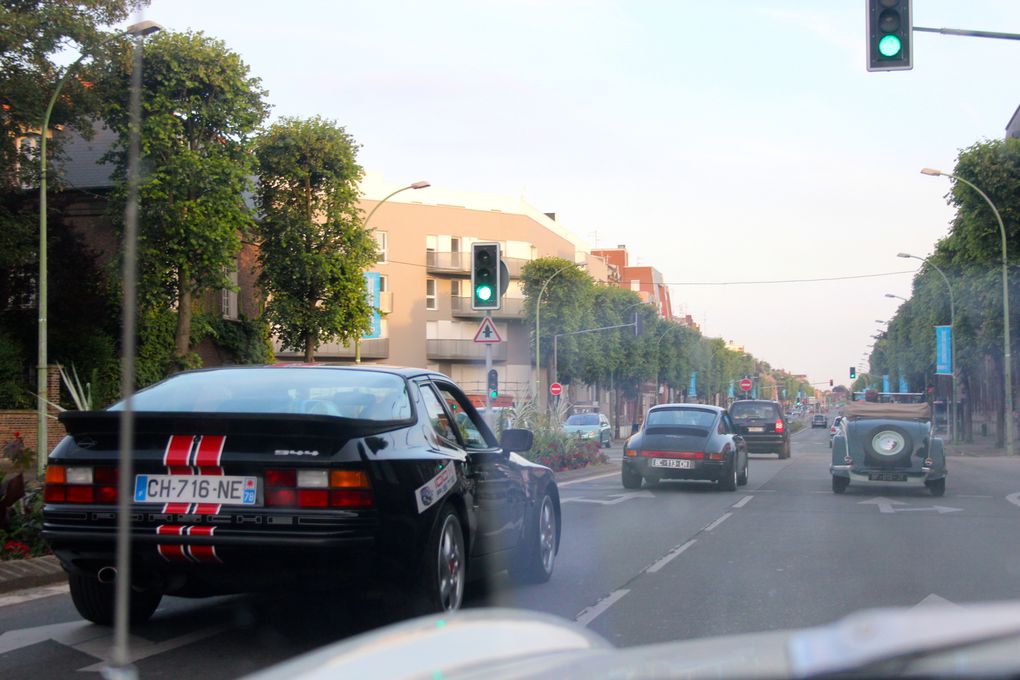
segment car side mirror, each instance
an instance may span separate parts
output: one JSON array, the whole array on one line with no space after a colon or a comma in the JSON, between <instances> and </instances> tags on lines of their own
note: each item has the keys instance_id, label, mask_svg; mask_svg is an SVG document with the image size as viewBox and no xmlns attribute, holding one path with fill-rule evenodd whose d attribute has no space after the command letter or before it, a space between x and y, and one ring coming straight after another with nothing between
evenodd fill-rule
<instances>
[{"instance_id":1,"label":"car side mirror","mask_svg":"<svg viewBox=\"0 0 1020 680\"><path fill-rule=\"evenodd\" d=\"M522 429L511 428L503 430L500 440L500 446L504 451L525 452L531 449L533 442L533 434L530 430Z\"/></svg>"}]
</instances>

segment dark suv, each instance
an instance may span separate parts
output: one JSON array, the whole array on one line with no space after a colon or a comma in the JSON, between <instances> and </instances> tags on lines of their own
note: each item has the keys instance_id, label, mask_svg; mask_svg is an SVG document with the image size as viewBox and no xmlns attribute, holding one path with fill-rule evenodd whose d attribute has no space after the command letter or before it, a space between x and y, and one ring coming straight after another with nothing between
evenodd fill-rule
<instances>
[{"instance_id":1,"label":"dark suv","mask_svg":"<svg viewBox=\"0 0 1020 680\"><path fill-rule=\"evenodd\" d=\"M760 400L738 400L727 409L734 424L735 432L743 437L750 453L777 453L780 459L790 458L790 444L787 423L780 404L776 401Z\"/></svg>"}]
</instances>

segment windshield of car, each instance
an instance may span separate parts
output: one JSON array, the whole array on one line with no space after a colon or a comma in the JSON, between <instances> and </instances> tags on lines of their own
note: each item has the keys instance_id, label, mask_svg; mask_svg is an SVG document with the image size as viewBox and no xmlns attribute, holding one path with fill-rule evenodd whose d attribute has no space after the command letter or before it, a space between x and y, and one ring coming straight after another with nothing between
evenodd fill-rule
<instances>
[{"instance_id":1,"label":"windshield of car","mask_svg":"<svg viewBox=\"0 0 1020 680\"><path fill-rule=\"evenodd\" d=\"M595 426L599 424L599 417L595 414L576 414L571 416L567 419L565 424L569 426Z\"/></svg>"},{"instance_id":2,"label":"windshield of car","mask_svg":"<svg viewBox=\"0 0 1020 680\"><path fill-rule=\"evenodd\" d=\"M411 416L411 407L404 379L399 376L376 371L274 367L262 369L224 369L179 374L137 393L132 402L136 411L171 412L294 414L314 414L375 421L405 420ZM110 410L123 410L123 402L117 402Z\"/></svg>"},{"instance_id":3,"label":"windshield of car","mask_svg":"<svg viewBox=\"0 0 1020 680\"><path fill-rule=\"evenodd\" d=\"M728 409L732 418L737 419L771 419L777 416L776 410L774 405L767 403L745 402L739 401L732 404Z\"/></svg>"}]
</instances>

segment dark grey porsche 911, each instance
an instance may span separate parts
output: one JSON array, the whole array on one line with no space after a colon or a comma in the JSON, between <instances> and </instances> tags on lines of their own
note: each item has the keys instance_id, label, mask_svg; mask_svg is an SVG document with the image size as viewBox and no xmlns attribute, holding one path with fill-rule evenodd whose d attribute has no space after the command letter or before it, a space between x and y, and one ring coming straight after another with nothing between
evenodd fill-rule
<instances>
[{"instance_id":1,"label":"dark grey porsche 911","mask_svg":"<svg viewBox=\"0 0 1020 680\"><path fill-rule=\"evenodd\" d=\"M623 486L632 489L640 488L642 481L651 486L665 479L698 480L715 481L722 490L735 491L738 485L745 485L748 480L748 464L747 447L742 437L734 432L734 426L725 410L716 406L693 404L664 404L652 407L648 412L641 430L630 438L625 446L621 473Z\"/></svg>"}]
</instances>

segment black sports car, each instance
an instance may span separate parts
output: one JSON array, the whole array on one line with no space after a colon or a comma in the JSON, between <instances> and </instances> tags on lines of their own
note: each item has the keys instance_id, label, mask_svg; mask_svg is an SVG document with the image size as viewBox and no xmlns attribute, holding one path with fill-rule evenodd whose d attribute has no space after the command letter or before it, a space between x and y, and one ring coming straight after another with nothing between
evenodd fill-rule
<instances>
[{"instance_id":1,"label":"black sports car","mask_svg":"<svg viewBox=\"0 0 1020 680\"><path fill-rule=\"evenodd\" d=\"M132 532L132 617L140 621L151 615L163 595L201 596L297 584L329 586L380 580L405 592L417 611L455 610L461 605L466 578L485 569L509 568L513 576L538 583L550 578L561 536L559 496L552 471L513 453L531 448L531 431L509 429L499 443L461 390L447 376L422 370L283 365L222 368L181 373L136 394ZM63 412L60 418L70 434L51 453L46 478L43 534L68 572L72 599L83 618L106 624L112 622L118 473L117 436L122 403L100 412Z\"/></svg>"},{"instance_id":2,"label":"black sports car","mask_svg":"<svg viewBox=\"0 0 1020 680\"><path fill-rule=\"evenodd\" d=\"M630 438L625 445L621 475L624 488L639 489L643 481L651 486L663 479L687 479L716 481L721 489L731 491L748 482L748 464L747 447L742 437L734 433L734 426L726 410L714 406L690 404L665 404L652 407L648 412L641 430Z\"/></svg>"}]
</instances>

